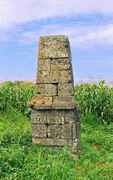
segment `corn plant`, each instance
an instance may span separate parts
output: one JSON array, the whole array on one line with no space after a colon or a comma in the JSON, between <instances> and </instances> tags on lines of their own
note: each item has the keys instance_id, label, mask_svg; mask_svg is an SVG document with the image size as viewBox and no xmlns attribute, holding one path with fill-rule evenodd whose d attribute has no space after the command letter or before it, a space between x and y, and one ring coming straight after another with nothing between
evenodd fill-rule
<instances>
[{"instance_id":1,"label":"corn plant","mask_svg":"<svg viewBox=\"0 0 113 180\"><path fill-rule=\"evenodd\" d=\"M3 111L7 110L8 109L17 109L23 113L26 113L24 112L28 111L28 109L29 103L34 94L34 88L35 90L34 85L35 87L34 83L30 82L17 81L13 82L7 81L1 84L0 85L0 110Z\"/></svg>"},{"instance_id":2,"label":"corn plant","mask_svg":"<svg viewBox=\"0 0 113 180\"><path fill-rule=\"evenodd\" d=\"M81 116L89 115L91 116L92 114L95 118L95 121L98 121L109 122L113 120L113 87L111 86L106 85L104 80L102 80L97 83L95 82L83 84L80 84L75 87L75 94L77 101L79 109Z\"/></svg>"}]
</instances>

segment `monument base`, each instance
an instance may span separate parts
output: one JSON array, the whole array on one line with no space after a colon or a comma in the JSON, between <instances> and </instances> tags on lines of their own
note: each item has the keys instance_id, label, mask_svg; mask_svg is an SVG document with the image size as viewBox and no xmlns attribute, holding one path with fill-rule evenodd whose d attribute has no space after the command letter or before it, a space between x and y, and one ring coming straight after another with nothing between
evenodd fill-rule
<instances>
[{"instance_id":1,"label":"monument base","mask_svg":"<svg viewBox=\"0 0 113 180\"><path fill-rule=\"evenodd\" d=\"M64 146L68 144L70 146L72 153L76 153L78 148L79 138L80 140L80 133L79 135L80 130L80 126L78 114L76 109L72 110L32 110L32 114L31 118L32 122L32 139L33 143L41 145L52 146Z\"/></svg>"}]
</instances>

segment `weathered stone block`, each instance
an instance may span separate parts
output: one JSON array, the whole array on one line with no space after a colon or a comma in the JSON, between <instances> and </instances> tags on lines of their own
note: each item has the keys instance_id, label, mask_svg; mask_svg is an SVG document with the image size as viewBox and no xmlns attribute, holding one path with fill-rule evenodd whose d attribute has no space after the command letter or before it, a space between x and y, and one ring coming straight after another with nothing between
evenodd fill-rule
<instances>
[{"instance_id":1,"label":"weathered stone block","mask_svg":"<svg viewBox=\"0 0 113 180\"><path fill-rule=\"evenodd\" d=\"M57 116L58 115L58 111L56 110L52 110L54 109L50 110L47 110L47 116Z\"/></svg>"},{"instance_id":2,"label":"weathered stone block","mask_svg":"<svg viewBox=\"0 0 113 180\"><path fill-rule=\"evenodd\" d=\"M38 71L37 79L37 83L53 83L68 82L66 83L70 82L73 82L73 78L70 70L62 70L60 71Z\"/></svg>"},{"instance_id":3,"label":"weathered stone block","mask_svg":"<svg viewBox=\"0 0 113 180\"><path fill-rule=\"evenodd\" d=\"M50 59L46 59L44 60L39 60L38 63L38 71L43 71L41 70L46 71L50 71Z\"/></svg>"},{"instance_id":4,"label":"weathered stone block","mask_svg":"<svg viewBox=\"0 0 113 180\"><path fill-rule=\"evenodd\" d=\"M64 122L67 123L75 123L76 122L76 118L74 117L69 116L65 116L64 118Z\"/></svg>"},{"instance_id":5,"label":"weathered stone block","mask_svg":"<svg viewBox=\"0 0 113 180\"><path fill-rule=\"evenodd\" d=\"M36 85L36 93L41 95L44 96L50 96L48 97L53 96L57 96L58 92L58 85L56 84L40 84Z\"/></svg>"},{"instance_id":6,"label":"weathered stone block","mask_svg":"<svg viewBox=\"0 0 113 180\"><path fill-rule=\"evenodd\" d=\"M76 107L75 109L71 110L65 110L65 123L68 123L70 118L71 119L73 120L69 122L75 121L73 122L79 122L80 120L80 118ZM76 104L76 106L77 106L77 105Z\"/></svg>"},{"instance_id":7,"label":"weathered stone block","mask_svg":"<svg viewBox=\"0 0 113 180\"><path fill-rule=\"evenodd\" d=\"M64 116L58 116L60 115L56 116L52 115L54 116L52 116L48 114L47 117L47 123L50 124L64 124Z\"/></svg>"},{"instance_id":8,"label":"weathered stone block","mask_svg":"<svg viewBox=\"0 0 113 180\"><path fill-rule=\"evenodd\" d=\"M76 113L75 109L70 110L66 109L68 110L64 110L65 114L65 117L75 117Z\"/></svg>"},{"instance_id":9,"label":"weathered stone block","mask_svg":"<svg viewBox=\"0 0 113 180\"><path fill-rule=\"evenodd\" d=\"M73 83L59 83L58 86L58 96L74 96L74 87Z\"/></svg>"},{"instance_id":10,"label":"weathered stone block","mask_svg":"<svg viewBox=\"0 0 113 180\"><path fill-rule=\"evenodd\" d=\"M72 75L70 70L63 70L59 71L51 71L50 73L50 77L54 82L56 80L57 83L64 82L73 82L73 80Z\"/></svg>"},{"instance_id":11,"label":"weathered stone block","mask_svg":"<svg viewBox=\"0 0 113 180\"><path fill-rule=\"evenodd\" d=\"M56 71L59 70L57 71L62 70L71 70L71 66L70 59L68 58L62 58L60 59L52 59L51 62L51 69L52 71Z\"/></svg>"},{"instance_id":12,"label":"weathered stone block","mask_svg":"<svg viewBox=\"0 0 113 180\"><path fill-rule=\"evenodd\" d=\"M67 144L68 142L64 139L50 138L44 138L40 139L42 138L37 138L33 137L32 139L33 143L40 144L38 145L43 145L56 146L63 146ZM72 142L71 141L71 143L72 143Z\"/></svg>"},{"instance_id":13,"label":"weathered stone block","mask_svg":"<svg viewBox=\"0 0 113 180\"><path fill-rule=\"evenodd\" d=\"M61 125L48 125L48 137L51 138L61 138Z\"/></svg>"},{"instance_id":14,"label":"weathered stone block","mask_svg":"<svg viewBox=\"0 0 113 180\"><path fill-rule=\"evenodd\" d=\"M57 58L64 57L70 57L70 47L69 42L67 37L65 36L59 35L61 36L50 36L40 37L39 47L38 58L39 59Z\"/></svg>"},{"instance_id":15,"label":"weathered stone block","mask_svg":"<svg viewBox=\"0 0 113 180\"><path fill-rule=\"evenodd\" d=\"M61 137L62 139L71 140L73 139L73 124L64 124L62 127L62 133Z\"/></svg>"},{"instance_id":16,"label":"weathered stone block","mask_svg":"<svg viewBox=\"0 0 113 180\"><path fill-rule=\"evenodd\" d=\"M45 125L39 124L41 125L37 124L32 124L32 136L35 137L46 138L47 136L47 126Z\"/></svg>"},{"instance_id":17,"label":"weathered stone block","mask_svg":"<svg viewBox=\"0 0 113 180\"><path fill-rule=\"evenodd\" d=\"M51 83L49 76L50 78L50 71L38 71L37 74L37 78L36 83L42 83L40 84L45 83ZM49 79L48 80L48 78L49 78Z\"/></svg>"},{"instance_id":18,"label":"weathered stone block","mask_svg":"<svg viewBox=\"0 0 113 180\"><path fill-rule=\"evenodd\" d=\"M60 109L62 110L57 110L53 109L51 110L47 110L47 114L48 118L50 116L55 116L56 118L56 116L60 117L64 117L65 115L65 110Z\"/></svg>"},{"instance_id":19,"label":"weathered stone block","mask_svg":"<svg viewBox=\"0 0 113 180\"><path fill-rule=\"evenodd\" d=\"M76 110L74 109L72 110L65 110L64 122L67 123L74 123L78 121L76 114Z\"/></svg>"},{"instance_id":20,"label":"weathered stone block","mask_svg":"<svg viewBox=\"0 0 113 180\"><path fill-rule=\"evenodd\" d=\"M47 122L47 112L42 110L32 110L31 116L31 120L34 125L35 123L38 124L46 124Z\"/></svg>"},{"instance_id":21,"label":"weathered stone block","mask_svg":"<svg viewBox=\"0 0 113 180\"><path fill-rule=\"evenodd\" d=\"M32 100L30 104L30 107L33 109L51 109L52 107L52 97L47 97L39 96L35 96Z\"/></svg>"},{"instance_id":22,"label":"weathered stone block","mask_svg":"<svg viewBox=\"0 0 113 180\"><path fill-rule=\"evenodd\" d=\"M53 109L75 109L76 105L75 101L74 96L67 97L57 96L55 97L53 97L53 101L52 106Z\"/></svg>"}]
</instances>

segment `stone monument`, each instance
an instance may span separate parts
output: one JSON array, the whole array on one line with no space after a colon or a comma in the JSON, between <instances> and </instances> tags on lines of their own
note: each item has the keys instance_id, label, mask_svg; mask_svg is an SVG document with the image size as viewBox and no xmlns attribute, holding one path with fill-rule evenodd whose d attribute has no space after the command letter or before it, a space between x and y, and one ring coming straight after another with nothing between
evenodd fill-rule
<instances>
[{"instance_id":1,"label":"stone monument","mask_svg":"<svg viewBox=\"0 0 113 180\"><path fill-rule=\"evenodd\" d=\"M36 95L31 101L30 106L32 109L32 113L31 117L32 123L32 142L40 145L57 146L63 146L67 144L71 144L70 145L71 152L76 153L77 151L80 138L80 125L79 118L75 101L74 92L74 84L72 67L71 56L70 46L69 41L67 37L62 35L57 36L50 36L40 37L38 57L38 67L36 85Z\"/></svg>"}]
</instances>

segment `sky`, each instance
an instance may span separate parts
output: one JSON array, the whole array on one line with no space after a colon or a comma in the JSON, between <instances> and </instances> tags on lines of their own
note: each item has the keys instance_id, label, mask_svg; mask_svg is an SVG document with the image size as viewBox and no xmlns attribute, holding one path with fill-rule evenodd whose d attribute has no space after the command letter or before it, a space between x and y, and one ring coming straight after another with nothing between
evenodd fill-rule
<instances>
[{"instance_id":1,"label":"sky","mask_svg":"<svg viewBox=\"0 0 113 180\"><path fill-rule=\"evenodd\" d=\"M86 82L88 81L88 79L94 78L95 80L104 79L108 82L113 81L113 0L0 0L0 82L7 80L16 81L14 80L34 81L35 83L36 77L37 61L38 48L38 44L40 36L53 35L65 35L69 38L71 47L73 68L75 84L81 81Z\"/></svg>"}]
</instances>

